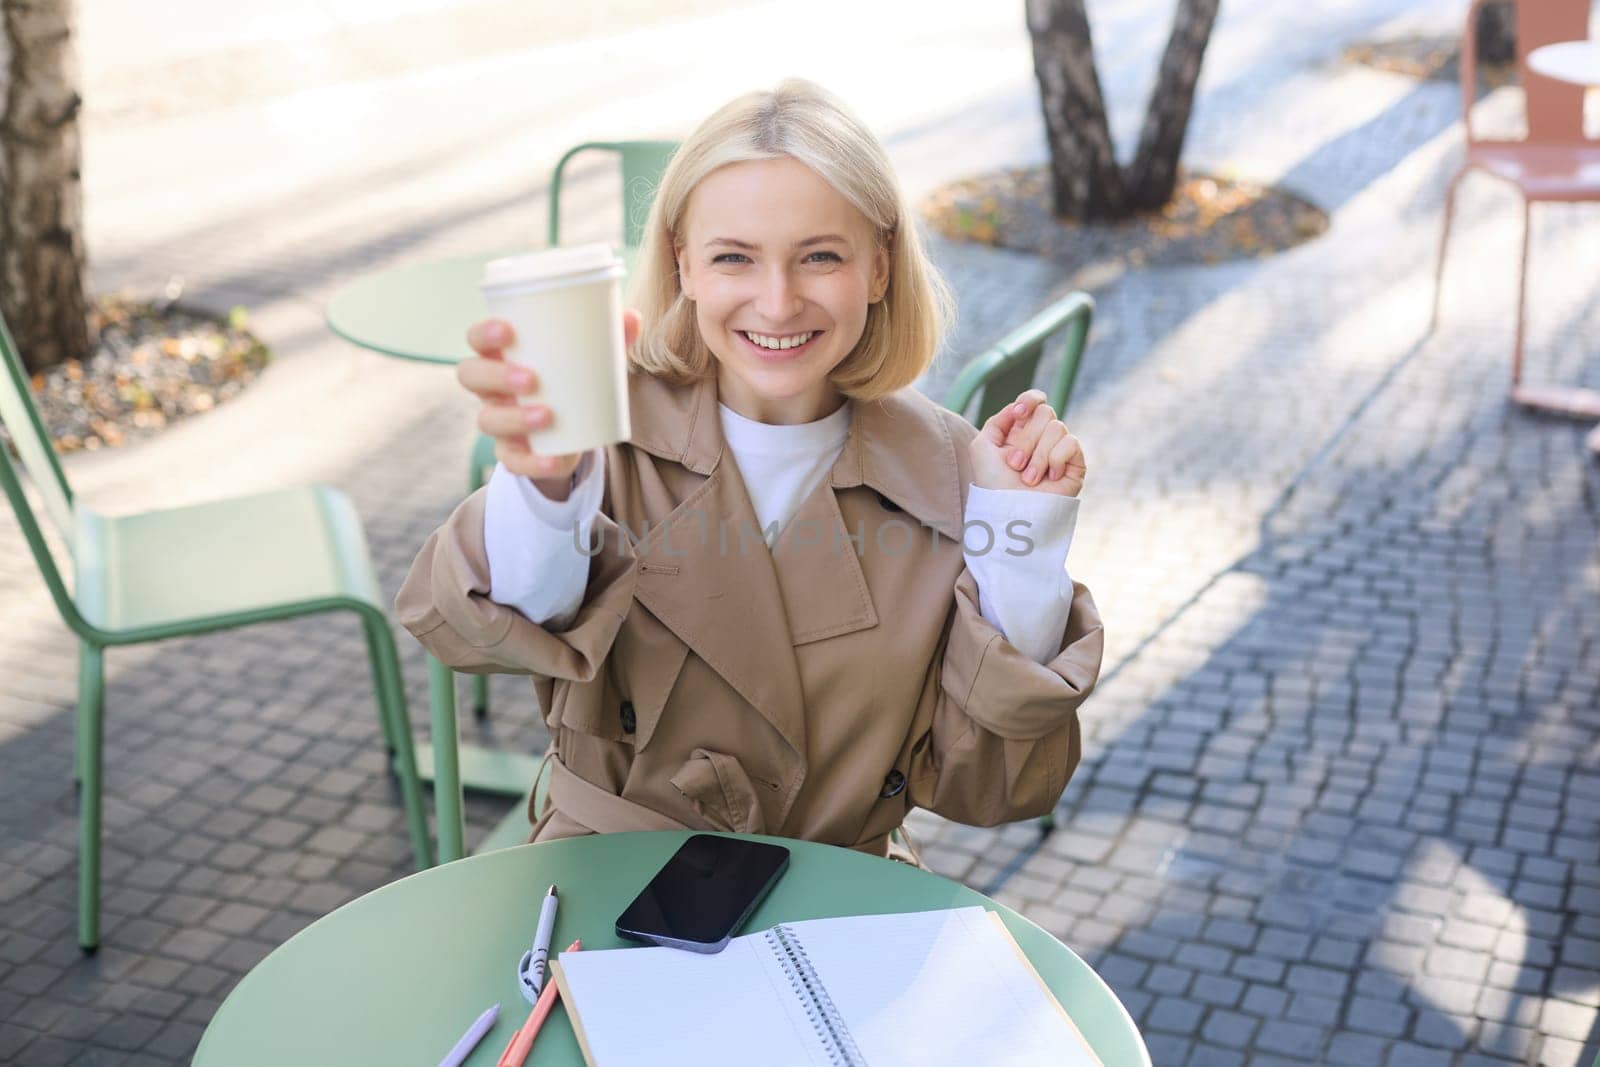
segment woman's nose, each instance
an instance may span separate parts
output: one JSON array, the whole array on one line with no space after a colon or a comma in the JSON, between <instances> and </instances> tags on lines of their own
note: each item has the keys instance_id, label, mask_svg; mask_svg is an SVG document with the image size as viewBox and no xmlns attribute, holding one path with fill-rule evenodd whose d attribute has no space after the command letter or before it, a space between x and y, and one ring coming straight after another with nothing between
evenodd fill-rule
<instances>
[{"instance_id":1,"label":"woman's nose","mask_svg":"<svg viewBox=\"0 0 1600 1067\"><path fill-rule=\"evenodd\" d=\"M797 315L803 304L793 278L787 269L780 267L773 270L765 277L757 302L757 310L764 318L773 323L783 323Z\"/></svg>"}]
</instances>

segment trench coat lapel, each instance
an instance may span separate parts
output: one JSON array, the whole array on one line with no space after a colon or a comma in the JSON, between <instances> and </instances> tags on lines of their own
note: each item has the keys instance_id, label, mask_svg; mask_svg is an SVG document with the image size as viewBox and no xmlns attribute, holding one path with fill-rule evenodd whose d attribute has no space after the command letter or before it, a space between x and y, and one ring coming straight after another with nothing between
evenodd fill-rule
<instances>
[{"instance_id":1,"label":"trench coat lapel","mask_svg":"<svg viewBox=\"0 0 1600 1067\"><path fill-rule=\"evenodd\" d=\"M745 699L802 755L806 750L804 699L778 577L736 463L723 446L713 380L676 391L645 375L631 377L634 411L633 445L672 459L707 477L635 548L640 561L635 597Z\"/></svg>"},{"instance_id":2,"label":"trench coat lapel","mask_svg":"<svg viewBox=\"0 0 1600 1067\"><path fill-rule=\"evenodd\" d=\"M957 441L951 424L963 425L965 439L976 432L957 415L942 410L932 401L908 388L877 401L856 402L848 439L831 472L830 482L835 491L864 485L888 500L918 523L932 527L958 543L962 537L966 487L971 477L966 445Z\"/></svg>"},{"instance_id":3,"label":"trench coat lapel","mask_svg":"<svg viewBox=\"0 0 1600 1067\"><path fill-rule=\"evenodd\" d=\"M903 511L915 524L923 522L956 541L961 537L962 475L954 439L931 405L916 395L896 394L878 401L854 402L848 437L827 479L812 490L774 546L772 554L784 600L791 637L795 646L876 626L880 618L865 578L861 558L877 547L879 526L860 521L850 530L841 512L836 492L862 486L873 489L888 512Z\"/></svg>"},{"instance_id":4,"label":"trench coat lapel","mask_svg":"<svg viewBox=\"0 0 1600 1067\"><path fill-rule=\"evenodd\" d=\"M855 532L863 548L873 534L866 530L848 531L831 485L825 480L812 489L779 537L771 553L786 612L789 640L797 646L875 626L879 620L858 558L858 544L849 538Z\"/></svg>"},{"instance_id":5,"label":"trench coat lapel","mask_svg":"<svg viewBox=\"0 0 1600 1067\"><path fill-rule=\"evenodd\" d=\"M847 530L836 492L864 485L913 519L957 541L961 539L965 483L971 477L947 419L932 402L904 391L879 401L855 403L847 441L829 476L808 495L770 552L765 545L742 477L723 440L714 378L678 388L647 375L631 374L632 445L707 477L639 546L638 599L770 722L798 752L805 753L805 700L794 646L875 626L880 621L857 552L872 551L873 529ZM860 548L849 538L864 535Z\"/></svg>"}]
</instances>

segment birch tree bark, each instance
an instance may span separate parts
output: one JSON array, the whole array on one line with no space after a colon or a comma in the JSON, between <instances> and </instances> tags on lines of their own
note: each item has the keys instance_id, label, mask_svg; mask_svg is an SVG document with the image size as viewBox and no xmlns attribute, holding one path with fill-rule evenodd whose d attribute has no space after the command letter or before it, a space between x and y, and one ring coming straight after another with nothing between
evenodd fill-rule
<instances>
[{"instance_id":1,"label":"birch tree bark","mask_svg":"<svg viewBox=\"0 0 1600 1067\"><path fill-rule=\"evenodd\" d=\"M1024 0L1050 154L1054 214L1075 221L1123 218L1137 211L1161 208L1172 196L1197 82L1219 6L1219 0L1180 0L1132 163L1125 170L1117 164L1093 53L1091 31L1083 0Z\"/></svg>"},{"instance_id":2,"label":"birch tree bark","mask_svg":"<svg viewBox=\"0 0 1600 1067\"><path fill-rule=\"evenodd\" d=\"M1104 101L1093 54L1090 28L1083 0L1026 0L1026 12L1051 159L1051 170L1055 215L1080 220L1126 215L1123 181L1115 159Z\"/></svg>"},{"instance_id":3,"label":"birch tree bark","mask_svg":"<svg viewBox=\"0 0 1600 1067\"><path fill-rule=\"evenodd\" d=\"M77 80L71 0L0 0L0 89L5 95L0 117L0 306L27 369L34 373L67 359L86 360L91 353L83 279L86 258L83 238Z\"/></svg>"},{"instance_id":4,"label":"birch tree bark","mask_svg":"<svg viewBox=\"0 0 1600 1067\"><path fill-rule=\"evenodd\" d=\"M1127 176L1130 206L1136 210L1156 210L1168 202L1175 191L1178 167L1199 75L1220 0L1181 0L1175 15L1174 23L1147 109L1138 147Z\"/></svg>"}]
</instances>

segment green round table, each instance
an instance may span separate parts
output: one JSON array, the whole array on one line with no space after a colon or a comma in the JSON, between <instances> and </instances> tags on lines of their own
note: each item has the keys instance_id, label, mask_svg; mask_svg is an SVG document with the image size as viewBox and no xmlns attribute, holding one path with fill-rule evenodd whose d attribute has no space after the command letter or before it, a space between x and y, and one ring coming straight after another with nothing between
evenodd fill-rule
<instances>
[{"instance_id":1,"label":"green round table","mask_svg":"<svg viewBox=\"0 0 1600 1067\"><path fill-rule=\"evenodd\" d=\"M205 1031L193 1062L199 1067L436 1064L484 1009L499 1001L501 1016L465 1063L492 1066L528 1013L515 979L515 965L532 940L541 897L552 882L560 887L560 909L552 946L557 952L579 936L588 949L630 946L613 934L614 919L685 839L684 832L599 835L523 846L468 858L404 878L347 904L297 934L256 966L227 997ZM784 921L849 914L887 913L981 904L997 913L1107 1067L1149 1067L1150 1059L1133 1021L1109 988L1081 958L1022 916L955 882L906 865L844 849L788 839L760 838L792 849L791 866L745 927L746 933ZM536 1040L529 1065L580 1065L584 1062L564 1010L556 1010Z\"/></svg>"},{"instance_id":2,"label":"green round table","mask_svg":"<svg viewBox=\"0 0 1600 1067\"><path fill-rule=\"evenodd\" d=\"M336 291L326 307L326 318L334 332L355 344L391 356L427 363L454 364L472 354L465 337L469 326L489 316L478 286L487 261L513 254L516 250L501 250L407 265L365 275Z\"/></svg>"},{"instance_id":3,"label":"green round table","mask_svg":"<svg viewBox=\"0 0 1600 1067\"><path fill-rule=\"evenodd\" d=\"M524 248L490 251L394 267L360 277L335 292L325 308L326 320L336 334L357 345L386 355L419 362L454 365L472 354L465 337L470 326L489 317L486 304L478 288L487 261L530 251ZM621 253L626 271L630 274L637 250L625 247Z\"/></svg>"}]
</instances>

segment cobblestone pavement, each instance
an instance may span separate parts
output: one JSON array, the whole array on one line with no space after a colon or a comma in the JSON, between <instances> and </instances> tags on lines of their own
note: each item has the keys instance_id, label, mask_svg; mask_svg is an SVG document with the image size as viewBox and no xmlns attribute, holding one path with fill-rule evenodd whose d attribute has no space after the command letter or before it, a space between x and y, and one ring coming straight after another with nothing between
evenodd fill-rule
<instances>
[{"instance_id":1,"label":"cobblestone pavement","mask_svg":"<svg viewBox=\"0 0 1600 1067\"><path fill-rule=\"evenodd\" d=\"M1092 481L1070 566L1096 593L1108 625L1107 674L1085 713L1085 757L1048 836L1029 824L982 831L919 815L913 825L932 866L1017 906L1092 961L1140 1022L1156 1063L1587 1064L1600 1046L1600 473L1582 451L1584 425L1512 411L1505 402L1518 214L1513 196L1479 180L1464 187L1439 333L1424 332L1442 186L1458 156L1455 89L1338 65L1342 45L1369 33L1452 26L1454 4L1241 0L1224 6L1189 144L1190 161L1290 184L1333 215L1325 238L1271 259L1094 279L1100 311L1070 420L1089 448ZM385 774L360 633L350 620L314 619L112 653L109 661L104 947L85 961L72 942L76 808L70 778L75 654L10 520L0 520L0 595L9 639L0 651L0 1063L183 1062L221 998L262 955L327 910L407 872L410 857L396 792ZM548 118L532 163L481 137L532 112L464 132L420 107L407 127L373 117L357 86L165 120L118 97L144 134L104 122L88 145L96 284L152 287L181 272L198 303L244 303L281 360L239 401L129 450L72 457L67 467L82 498L113 512L307 480L338 484L357 501L387 590L461 493L471 411L442 372L352 351L328 337L319 307L335 285L375 266L498 242L539 218L541 153L623 120L698 113L728 90L640 59L638 81L672 80L647 107L618 86L578 118ZM1019 13L985 22L960 5L927 4L907 54L966 56L964 95L930 75L923 112L845 71L861 57L844 48L823 71L884 130L909 187L1042 157ZM1600 387L1600 250L1594 209L1552 208L1535 214L1530 375ZM951 353L973 352L1075 281L1026 256L935 243L964 311ZM1119 131L1135 130L1164 5L1092 5ZM307 125L274 168L176 192L198 144L238 146L242 114L268 130ZM537 750L545 739L521 682L495 678L495 716L462 732L485 742ZM492 86L505 57L474 55L408 81L375 56L373 93L450 95L450 78ZM651 37L738 38L777 9L753 3ZM605 174L590 173L574 189L578 232L606 232ZM401 634L415 721L426 706L421 650ZM483 834L507 804L473 797L469 831ZM581 41L539 52L555 70L585 55ZM953 355L922 384L936 396L958 364ZM123 175L138 151L177 157ZM313 177L268 189L268 170ZM883 4L886 25L911 5Z\"/></svg>"}]
</instances>

